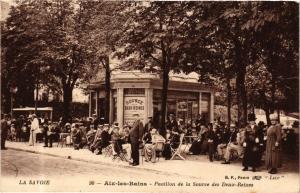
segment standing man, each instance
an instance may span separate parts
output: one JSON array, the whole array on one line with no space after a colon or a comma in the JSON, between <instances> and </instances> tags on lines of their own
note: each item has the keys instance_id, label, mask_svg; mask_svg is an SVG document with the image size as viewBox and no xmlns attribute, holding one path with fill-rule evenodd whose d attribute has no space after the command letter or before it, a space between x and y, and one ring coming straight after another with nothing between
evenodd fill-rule
<instances>
[{"instance_id":1,"label":"standing man","mask_svg":"<svg viewBox=\"0 0 300 193\"><path fill-rule=\"evenodd\" d=\"M22 129L24 125L24 117L25 116L21 115L17 118L16 123L16 140L17 142L21 142L22 140L22 131L23 133Z\"/></svg>"},{"instance_id":2,"label":"standing man","mask_svg":"<svg viewBox=\"0 0 300 193\"><path fill-rule=\"evenodd\" d=\"M8 134L8 130L10 126L8 122L9 120L9 115L5 114L6 115L2 116L1 123L1 150L6 150L5 146L5 142Z\"/></svg>"},{"instance_id":3,"label":"standing man","mask_svg":"<svg viewBox=\"0 0 300 193\"><path fill-rule=\"evenodd\" d=\"M39 129L39 121L36 115L34 113L32 116L31 128L30 132L29 145L29 146L33 146L36 142L36 135L35 131Z\"/></svg>"},{"instance_id":4,"label":"standing man","mask_svg":"<svg viewBox=\"0 0 300 193\"><path fill-rule=\"evenodd\" d=\"M100 118L96 115L98 114L93 114L93 119L94 129L97 129L99 124L100 124Z\"/></svg>"},{"instance_id":5,"label":"standing man","mask_svg":"<svg viewBox=\"0 0 300 193\"><path fill-rule=\"evenodd\" d=\"M132 155L133 162L129 165L135 166L139 165L139 143L143 142L142 141L142 137L144 133L144 128L142 123L139 118L139 114L135 113L133 116L135 120L133 124L129 134L130 136L131 145L132 153L131 157Z\"/></svg>"},{"instance_id":6,"label":"standing man","mask_svg":"<svg viewBox=\"0 0 300 193\"><path fill-rule=\"evenodd\" d=\"M149 118L148 116L148 122L145 124L144 131L150 131L153 127L153 123L151 115Z\"/></svg>"},{"instance_id":7,"label":"standing man","mask_svg":"<svg viewBox=\"0 0 300 193\"><path fill-rule=\"evenodd\" d=\"M221 163L224 164L230 164L230 156L232 152L233 151L237 151L239 156L242 148L243 150L242 146L239 146L237 137L238 138L237 134L238 134L235 124L231 124L230 127L230 132L229 143L227 144L224 156L225 161Z\"/></svg>"},{"instance_id":8,"label":"standing man","mask_svg":"<svg viewBox=\"0 0 300 193\"><path fill-rule=\"evenodd\" d=\"M199 133L201 128L200 127L202 123L201 124L202 119L201 121L201 116L199 113L195 122L196 128L196 132Z\"/></svg>"},{"instance_id":9,"label":"standing man","mask_svg":"<svg viewBox=\"0 0 300 193\"><path fill-rule=\"evenodd\" d=\"M51 121L46 121L48 122L43 125L44 129L43 134L45 139L44 143L45 141L44 147L47 147L52 148L52 144L53 140L54 130L53 125L51 125ZM48 147L48 143L49 141L49 145Z\"/></svg>"},{"instance_id":10,"label":"standing man","mask_svg":"<svg viewBox=\"0 0 300 193\"><path fill-rule=\"evenodd\" d=\"M167 122L167 129L171 130L169 131L176 130L178 129L178 123L174 114L170 114L169 117L168 121Z\"/></svg>"}]
</instances>

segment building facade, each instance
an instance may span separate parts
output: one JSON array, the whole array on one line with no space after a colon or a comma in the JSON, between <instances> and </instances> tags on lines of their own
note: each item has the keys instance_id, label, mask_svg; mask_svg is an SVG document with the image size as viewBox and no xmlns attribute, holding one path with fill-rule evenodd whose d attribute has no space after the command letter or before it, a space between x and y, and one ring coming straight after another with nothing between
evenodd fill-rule
<instances>
[{"instance_id":1,"label":"building facade","mask_svg":"<svg viewBox=\"0 0 300 193\"><path fill-rule=\"evenodd\" d=\"M161 110L162 96L162 79L157 74L153 74L137 72L119 72L111 76L110 111L110 115L109 119L110 123L118 122L120 126L127 124L131 124L133 120L133 114L138 113L145 124L149 116L155 120L159 120ZM195 120L198 114L203 115L207 121L212 121L214 118L214 89L205 87L197 82L192 82L185 80L178 81L170 79L167 104L167 115L171 113L175 115L178 119L182 119L186 122ZM105 111L105 100L104 81L101 81L92 83L88 86L89 90L89 116L96 114L101 117L104 117Z\"/></svg>"}]
</instances>

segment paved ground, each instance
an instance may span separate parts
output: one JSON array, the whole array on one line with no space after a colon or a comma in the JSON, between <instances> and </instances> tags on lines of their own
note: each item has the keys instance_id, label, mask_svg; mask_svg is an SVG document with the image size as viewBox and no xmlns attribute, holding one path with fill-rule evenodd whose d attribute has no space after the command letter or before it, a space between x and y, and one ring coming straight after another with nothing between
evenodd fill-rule
<instances>
[{"instance_id":1,"label":"paved ground","mask_svg":"<svg viewBox=\"0 0 300 193\"><path fill-rule=\"evenodd\" d=\"M223 165L216 161L212 163L209 163L206 156L187 156L188 160L183 161L179 160L170 160L172 161L161 160L156 164L146 163L136 168L128 167L128 163L122 162L112 162L110 158L94 155L87 150L76 151L70 148L58 148L46 149L39 146L29 147L25 144L15 143L8 143L8 147L17 147L23 151L17 151L10 149L5 151L1 151L2 161L1 167L2 171L1 186L1 190L10 191L14 190L23 191L54 191L58 190L69 191L132 191L136 192L140 191L147 192L205 192L271 192L299 192L299 184L298 161L285 161L282 169L279 174L271 176L267 174L263 167L259 172L242 172L240 163L239 162L228 165ZM75 159L80 159L84 161L79 161L67 159L67 155ZM47 183L49 179L50 185L33 184L31 183ZM213 182L218 183L219 187L212 187ZM261 180L252 179L256 176L261 177ZM94 180L95 185L88 185ZM36 180L46 180L46 182L39 182ZM23 152L29 150L36 153ZM148 186L140 186L146 182ZM118 182L120 184L108 185ZM50 154L61 157L49 156ZM192 186L186 186L188 182ZM128 185L121 185L126 182ZM183 182L183 186L178 185ZM205 186L209 182L209 187ZM254 187L244 187L252 185ZM130 184L131 181L136 184Z\"/></svg>"},{"instance_id":2,"label":"paved ground","mask_svg":"<svg viewBox=\"0 0 300 193\"><path fill-rule=\"evenodd\" d=\"M66 182L64 191L68 190L71 191L76 189L77 183L84 186L88 185L90 181L94 181L95 185L90 185L89 189L94 189L95 191L104 190L112 190L116 188L115 186L107 186L103 190L105 181L110 182L135 182L146 183L155 179L161 182L167 181L171 182L190 181L195 180L195 178L189 177L172 176L172 178L168 175L156 172L137 170L133 170L129 168L121 168L104 165L83 162L44 155L37 154L13 150L8 150L6 151L1 151L2 161L1 165L2 177L10 179L14 178L19 180L14 181L19 184L20 180L26 179L27 185L18 185L25 189L29 186L31 188L34 187L40 188L40 186L30 186L28 185L29 179L34 180L50 180L50 183L58 183L55 178L62 179ZM66 183L73 178L75 180L69 184ZM123 189L129 191L133 189L128 187ZM142 186L141 188L145 191L149 189ZM184 191L184 188L178 188L178 191ZM155 190L155 187L150 189ZM0 187L5 187L5 183L3 186ZM46 189L49 186L45 186ZM152 182L154 185L155 181Z\"/></svg>"}]
</instances>

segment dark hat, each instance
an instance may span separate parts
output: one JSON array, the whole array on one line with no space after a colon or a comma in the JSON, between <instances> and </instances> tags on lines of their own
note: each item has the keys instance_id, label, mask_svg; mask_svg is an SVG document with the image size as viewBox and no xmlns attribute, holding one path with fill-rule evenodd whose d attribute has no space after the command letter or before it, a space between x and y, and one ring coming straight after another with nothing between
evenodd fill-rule
<instances>
[{"instance_id":1,"label":"dark hat","mask_svg":"<svg viewBox=\"0 0 300 193\"><path fill-rule=\"evenodd\" d=\"M292 127L297 128L299 127L299 121L294 121L292 125Z\"/></svg>"},{"instance_id":2,"label":"dark hat","mask_svg":"<svg viewBox=\"0 0 300 193\"><path fill-rule=\"evenodd\" d=\"M249 114L248 115L248 121L255 121L256 119L256 118L255 114L251 113Z\"/></svg>"},{"instance_id":3,"label":"dark hat","mask_svg":"<svg viewBox=\"0 0 300 193\"><path fill-rule=\"evenodd\" d=\"M259 121L258 126L263 127L265 126L263 125L265 125L263 121Z\"/></svg>"}]
</instances>

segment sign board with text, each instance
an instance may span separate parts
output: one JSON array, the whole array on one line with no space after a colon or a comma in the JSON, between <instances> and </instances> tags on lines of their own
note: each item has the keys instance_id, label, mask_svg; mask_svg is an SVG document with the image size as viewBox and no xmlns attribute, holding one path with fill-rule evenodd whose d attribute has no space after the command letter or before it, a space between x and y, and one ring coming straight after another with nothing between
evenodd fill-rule
<instances>
[{"instance_id":1,"label":"sign board with text","mask_svg":"<svg viewBox=\"0 0 300 193\"><path fill-rule=\"evenodd\" d=\"M145 97L133 97L125 96L124 99L124 123L129 125L133 124L134 119L133 114L139 114L140 120L142 120L144 119L145 111Z\"/></svg>"}]
</instances>

